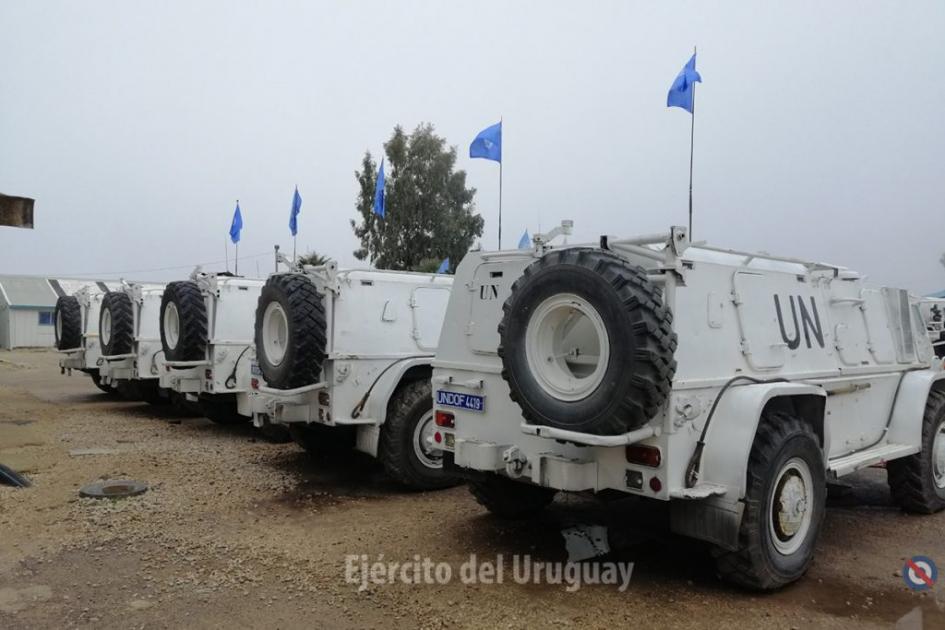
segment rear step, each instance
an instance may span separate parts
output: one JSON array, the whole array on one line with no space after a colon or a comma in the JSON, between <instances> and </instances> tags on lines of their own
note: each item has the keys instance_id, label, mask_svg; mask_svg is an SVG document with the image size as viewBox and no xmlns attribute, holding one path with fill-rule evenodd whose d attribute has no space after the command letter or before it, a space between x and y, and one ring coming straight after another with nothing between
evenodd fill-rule
<instances>
[{"instance_id":1,"label":"rear step","mask_svg":"<svg viewBox=\"0 0 945 630\"><path fill-rule=\"evenodd\" d=\"M920 451L919 447L910 445L889 443L876 446L828 461L828 470L834 478L840 477L866 467L886 461L910 455Z\"/></svg>"}]
</instances>

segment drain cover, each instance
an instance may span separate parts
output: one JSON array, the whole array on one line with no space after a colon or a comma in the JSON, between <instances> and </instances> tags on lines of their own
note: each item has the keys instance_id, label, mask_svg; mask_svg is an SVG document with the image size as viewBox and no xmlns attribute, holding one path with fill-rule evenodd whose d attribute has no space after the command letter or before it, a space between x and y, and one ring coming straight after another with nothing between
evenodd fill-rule
<instances>
[{"instance_id":1,"label":"drain cover","mask_svg":"<svg viewBox=\"0 0 945 630\"><path fill-rule=\"evenodd\" d=\"M132 480L109 480L91 483L81 488L79 492L80 496L91 498L122 498L139 495L148 490L148 483Z\"/></svg>"}]
</instances>

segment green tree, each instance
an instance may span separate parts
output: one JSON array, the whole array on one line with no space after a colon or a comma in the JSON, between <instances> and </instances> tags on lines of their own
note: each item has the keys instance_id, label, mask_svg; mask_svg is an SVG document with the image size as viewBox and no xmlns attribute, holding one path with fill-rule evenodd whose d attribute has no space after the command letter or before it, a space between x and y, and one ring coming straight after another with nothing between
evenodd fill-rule
<instances>
[{"instance_id":1,"label":"green tree","mask_svg":"<svg viewBox=\"0 0 945 630\"><path fill-rule=\"evenodd\" d=\"M374 193L378 166L369 151L365 153L360 170L355 172L360 188L357 204L361 222L350 221L356 236L360 239L361 247L353 253L360 260L369 259L378 269L417 270L431 259L439 261L448 256L454 264L459 262L483 230L483 218L474 212L475 188L466 188L466 173L462 170L454 170L457 152L435 133L432 124L420 124L412 133L406 134L400 125L396 127L389 141L385 143L385 219L373 214Z\"/></svg>"},{"instance_id":2,"label":"green tree","mask_svg":"<svg viewBox=\"0 0 945 630\"><path fill-rule=\"evenodd\" d=\"M299 262L304 265L318 266L323 265L330 261L330 257L321 254L311 249L309 252L299 257Z\"/></svg>"}]
</instances>

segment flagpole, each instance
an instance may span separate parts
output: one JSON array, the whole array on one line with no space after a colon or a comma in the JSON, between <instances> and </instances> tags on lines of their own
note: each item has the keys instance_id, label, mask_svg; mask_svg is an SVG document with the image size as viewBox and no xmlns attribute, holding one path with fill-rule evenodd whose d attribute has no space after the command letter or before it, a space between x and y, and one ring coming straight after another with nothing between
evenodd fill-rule
<instances>
[{"instance_id":1,"label":"flagpole","mask_svg":"<svg viewBox=\"0 0 945 630\"><path fill-rule=\"evenodd\" d=\"M501 250L502 248L502 163L500 160L499 187L499 206L498 245L499 245L498 249Z\"/></svg>"},{"instance_id":2,"label":"flagpole","mask_svg":"<svg viewBox=\"0 0 945 630\"><path fill-rule=\"evenodd\" d=\"M498 249L502 250L502 168L503 162L500 158L499 189L499 198L498 221ZM503 120L500 115L500 128L501 130ZM501 150L501 143L500 145L500 152Z\"/></svg>"},{"instance_id":3,"label":"flagpole","mask_svg":"<svg viewBox=\"0 0 945 630\"><path fill-rule=\"evenodd\" d=\"M225 253L226 271L228 272L229 268L228 261L228 247L227 238L226 236L224 240L225 244Z\"/></svg>"},{"instance_id":4,"label":"flagpole","mask_svg":"<svg viewBox=\"0 0 945 630\"><path fill-rule=\"evenodd\" d=\"M693 200L693 175L694 141L695 100L695 82L692 85L692 117L691 126L690 149L690 162L689 185L689 222L688 237L691 243L692 237ZM694 45L694 57L696 54L696 48Z\"/></svg>"}]
</instances>

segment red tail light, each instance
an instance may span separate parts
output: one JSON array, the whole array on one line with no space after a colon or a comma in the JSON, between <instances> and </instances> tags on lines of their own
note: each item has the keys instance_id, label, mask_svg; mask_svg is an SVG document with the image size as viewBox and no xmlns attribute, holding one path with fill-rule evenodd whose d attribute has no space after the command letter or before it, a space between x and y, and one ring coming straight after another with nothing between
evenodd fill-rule
<instances>
[{"instance_id":1,"label":"red tail light","mask_svg":"<svg viewBox=\"0 0 945 630\"><path fill-rule=\"evenodd\" d=\"M251 388L255 390L259 389L259 380L256 378L252 378L251 381Z\"/></svg>"},{"instance_id":2,"label":"red tail light","mask_svg":"<svg viewBox=\"0 0 945 630\"><path fill-rule=\"evenodd\" d=\"M208 381L213 379L213 374L212 370L208 369L206 370L205 371L205 377Z\"/></svg>"},{"instance_id":3,"label":"red tail light","mask_svg":"<svg viewBox=\"0 0 945 630\"><path fill-rule=\"evenodd\" d=\"M454 415L448 412L438 410L435 413L435 423L437 426L449 428L454 428L455 424Z\"/></svg>"},{"instance_id":4,"label":"red tail light","mask_svg":"<svg viewBox=\"0 0 945 630\"><path fill-rule=\"evenodd\" d=\"M637 445L630 445L626 447L626 458L628 462L634 463L655 468L659 467L661 463L661 453L659 448L653 446Z\"/></svg>"}]
</instances>

